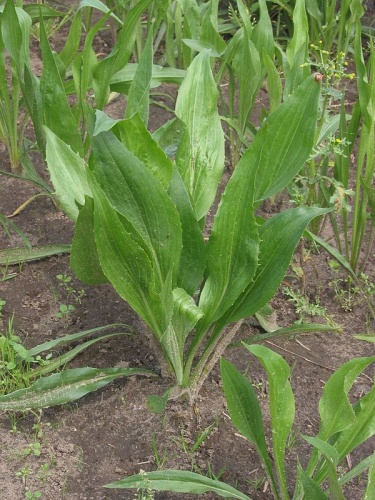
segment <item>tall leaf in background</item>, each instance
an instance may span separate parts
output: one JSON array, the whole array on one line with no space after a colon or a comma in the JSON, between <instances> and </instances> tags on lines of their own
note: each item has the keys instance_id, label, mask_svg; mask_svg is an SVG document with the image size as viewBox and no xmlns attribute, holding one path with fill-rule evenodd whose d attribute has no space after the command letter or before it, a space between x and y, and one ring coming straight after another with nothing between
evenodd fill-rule
<instances>
[{"instance_id":1,"label":"tall leaf in background","mask_svg":"<svg viewBox=\"0 0 375 500\"><path fill-rule=\"evenodd\" d=\"M187 190L190 194L197 221L205 217L215 198L216 192L224 167L224 138L217 107L217 100L218 94L210 66L210 55L208 51L203 51L193 61L180 88L176 105L176 116L181 119L186 126L184 137L176 156L176 164Z\"/></svg>"},{"instance_id":2,"label":"tall leaf in background","mask_svg":"<svg viewBox=\"0 0 375 500\"><path fill-rule=\"evenodd\" d=\"M141 15L151 2L151 0L140 0L132 8L127 15L124 23L118 35L116 43L109 55L98 63L94 73L94 89L97 109L103 109L107 101L109 90L109 86L111 79L115 73L124 68L128 61L132 52L139 22Z\"/></svg>"},{"instance_id":3,"label":"tall leaf in background","mask_svg":"<svg viewBox=\"0 0 375 500\"><path fill-rule=\"evenodd\" d=\"M40 40L43 62L43 70L40 82L40 91L42 98L44 124L63 141L70 146L73 151L83 157L83 146L79 130L66 96L65 90L57 64L57 58L54 56L48 41L42 17L40 20Z\"/></svg>"}]
</instances>

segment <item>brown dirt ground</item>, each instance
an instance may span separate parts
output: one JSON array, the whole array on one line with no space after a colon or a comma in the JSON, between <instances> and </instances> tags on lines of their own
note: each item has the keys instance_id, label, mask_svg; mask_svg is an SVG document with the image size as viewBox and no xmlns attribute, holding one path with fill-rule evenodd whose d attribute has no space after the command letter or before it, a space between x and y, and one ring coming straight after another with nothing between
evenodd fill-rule
<instances>
[{"instance_id":1,"label":"brown dirt ground","mask_svg":"<svg viewBox=\"0 0 375 500\"><path fill-rule=\"evenodd\" d=\"M134 490L105 490L102 485L140 471L155 470L161 461L163 467L191 470L215 474L255 499L272 498L264 473L253 446L236 433L229 418L222 391L218 367L216 367L201 390L195 410L186 403L171 403L162 415L153 415L146 408L146 397L151 394L161 395L168 386L168 379L137 377L121 379L73 404L47 409L42 412L13 416L17 423L13 429L8 415L0 415L0 497L9 500L23 500L26 489L41 491L43 500L125 500L134 498ZM13 314L15 330L29 348L46 340L100 325L123 322L140 331L137 335L111 339L88 349L73 362L71 366L111 367L117 365L141 366L158 372L156 356L143 333L143 324L134 312L117 295L109 285L86 287L74 279L74 287L86 293L67 323L55 317L60 304L69 302L56 277L59 273L70 275L68 256L62 255L8 269L19 273L16 278L0 283L0 298L7 301L3 311L3 328ZM292 383L296 400L296 415L295 428L287 459L287 468L292 484L298 458L304 466L311 451L301 438L302 434L314 435L319 428L317 405L325 382L336 368L353 357L374 355L373 345L355 340L353 335L375 327L372 321L369 325L366 305L359 301L350 312L344 312L330 282L333 278L326 254L312 254L304 264L303 280L298 279L291 270L285 279L297 288L303 288L311 301L318 300L332 317L344 327L341 334L300 335L292 340L279 339L267 344L285 357L292 367ZM15 221L35 245L70 243L73 235L73 224L63 213L57 210L48 198L39 198L24 209ZM242 371L248 370L257 388L267 421L267 385L264 370L241 348L231 348L224 355ZM28 183L0 177L0 212L10 214L36 191ZM280 325L290 325L296 318L293 307L280 292L273 301ZM213 423L213 431L193 455L183 450L182 437L192 447L200 432ZM349 457L345 466L349 468L374 451L375 440L372 439ZM353 400L368 391L374 374L369 370L354 383ZM346 489L346 499L353 500L360 498L365 484L364 478L358 478ZM241 329L236 340L246 338L258 332L249 320ZM16 235L10 239L0 232L1 249L21 245ZM155 499L188 499L197 497L156 492ZM165 118L160 109L154 108L151 124L156 128ZM124 102L120 99L107 111L114 116L121 116ZM36 440L41 443L41 455L37 456L24 452ZM374 258L367 267L367 273L374 282ZM2 169L10 168L3 153ZM16 472L29 469L23 480ZM215 499L216 495L206 494L200 498ZM32 427L38 425L38 436Z\"/></svg>"}]
</instances>

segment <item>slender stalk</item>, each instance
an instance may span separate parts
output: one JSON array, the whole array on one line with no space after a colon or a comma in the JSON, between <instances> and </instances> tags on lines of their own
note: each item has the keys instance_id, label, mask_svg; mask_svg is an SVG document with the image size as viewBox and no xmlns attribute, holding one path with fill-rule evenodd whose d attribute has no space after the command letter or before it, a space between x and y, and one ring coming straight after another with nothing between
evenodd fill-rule
<instances>
[{"instance_id":1,"label":"slender stalk","mask_svg":"<svg viewBox=\"0 0 375 500\"><path fill-rule=\"evenodd\" d=\"M240 328L244 320L242 319L234 324L226 326L221 333L213 343L209 345L201 356L192 376L190 386L190 398L193 402L207 377L224 352L228 345L229 345Z\"/></svg>"}]
</instances>

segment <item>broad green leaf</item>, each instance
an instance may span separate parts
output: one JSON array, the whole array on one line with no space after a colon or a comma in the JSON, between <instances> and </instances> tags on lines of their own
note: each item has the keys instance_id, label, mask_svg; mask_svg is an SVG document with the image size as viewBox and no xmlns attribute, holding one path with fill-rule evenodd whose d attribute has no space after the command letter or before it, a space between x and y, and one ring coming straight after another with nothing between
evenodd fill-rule
<instances>
[{"instance_id":1,"label":"broad green leaf","mask_svg":"<svg viewBox=\"0 0 375 500\"><path fill-rule=\"evenodd\" d=\"M127 150L111 132L105 132L92 138L94 173L96 179L111 205L128 223L127 231L130 236L130 231L141 245L148 255L153 267L156 279L163 283L171 271L175 284L182 244L181 225L177 210L167 193L158 181L150 172L147 167Z\"/></svg>"},{"instance_id":2,"label":"broad green leaf","mask_svg":"<svg viewBox=\"0 0 375 500\"><path fill-rule=\"evenodd\" d=\"M177 167L188 191L191 195L197 220L201 220L207 213L215 198L216 192L224 167L224 136L217 107L218 92L212 74L210 66L210 57L208 52L204 51L197 56L188 69L185 79L180 88L176 104L176 116L182 120L187 127L186 136L176 158Z\"/></svg>"},{"instance_id":3,"label":"broad green leaf","mask_svg":"<svg viewBox=\"0 0 375 500\"><path fill-rule=\"evenodd\" d=\"M248 379L244 376L229 362L222 358L220 359L220 370L223 383L223 387L230 416L233 424L240 433L256 446L257 451L265 466L268 475L272 478L273 474L270 459L268 454L262 415L261 409L254 390Z\"/></svg>"},{"instance_id":4,"label":"broad green leaf","mask_svg":"<svg viewBox=\"0 0 375 500\"><path fill-rule=\"evenodd\" d=\"M255 219L253 206L254 180L251 174L243 169L237 167L228 183L217 211L207 248L207 277L200 295L199 306L205 314L204 324L208 325L224 314L234 303L253 279L258 265L259 243L258 225Z\"/></svg>"},{"instance_id":5,"label":"broad green leaf","mask_svg":"<svg viewBox=\"0 0 375 500\"><path fill-rule=\"evenodd\" d=\"M125 114L125 118L131 118L136 113L139 115L146 128L148 123L149 115L149 94L151 85L153 56L153 30L150 29L134 78L130 86Z\"/></svg>"},{"instance_id":6,"label":"broad green leaf","mask_svg":"<svg viewBox=\"0 0 375 500\"><path fill-rule=\"evenodd\" d=\"M258 345L249 345L243 344L245 348L255 356L262 364L267 373L269 384L269 406L271 418L272 440L273 453L281 490L287 499L288 495L288 486L285 468L285 454L288 438L292 430L295 413L295 405L293 393L291 385L289 381L290 375L290 368L286 361L278 354L264 346Z\"/></svg>"},{"instance_id":7,"label":"broad green leaf","mask_svg":"<svg viewBox=\"0 0 375 500\"><path fill-rule=\"evenodd\" d=\"M68 15L67 12L58 11L54 9L46 4L36 3L32 3L30 4L23 4L22 9L32 18L33 22L38 22L41 14L43 19L51 19L61 17L65 17Z\"/></svg>"},{"instance_id":8,"label":"broad green leaf","mask_svg":"<svg viewBox=\"0 0 375 500\"><path fill-rule=\"evenodd\" d=\"M225 52L226 46L225 42L218 32L218 0L208 2L208 7L202 19L201 33L200 40L202 43L206 43L213 47L214 51L221 56Z\"/></svg>"},{"instance_id":9,"label":"broad green leaf","mask_svg":"<svg viewBox=\"0 0 375 500\"><path fill-rule=\"evenodd\" d=\"M173 290L173 314L172 321L174 329L179 335L179 339L181 354L183 354L183 350L186 338L199 320L203 316L203 312L196 305L193 299L184 289L178 288Z\"/></svg>"},{"instance_id":10,"label":"broad green leaf","mask_svg":"<svg viewBox=\"0 0 375 500\"><path fill-rule=\"evenodd\" d=\"M162 286L169 286L170 292L170 304L172 300L172 290L169 276L163 284L159 273L155 268L157 264L152 263L150 254L146 252L142 240L131 225L128 220L113 208L104 193L93 179L91 185L94 200L94 231L97 249L101 266L104 273L121 297L126 300L137 313L145 320L156 335L160 338L169 323L171 314L163 300L165 293Z\"/></svg>"},{"instance_id":11,"label":"broad green leaf","mask_svg":"<svg viewBox=\"0 0 375 500\"><path fill-rule=\"evenodd\" d=\"M76 222L70 258L70 265L72 270L79 280L87 284L93 285L97 285L108 281L101 268L94 235L94 203L92 198L86 196L84 206L80 207L78 217Z\"/></svg>"},{"instance_id":12,"label":"broad green leaf","mask_svg":"<svg viewBox=\"0 0 375 500\"><path fill-rule=\"evenodd\" d=\"M163 186L166 190L171 180L173 169L173 164L166 154L153 138L139 115L135 114L131 118L117 122L113 129L114 132L129 151L142 162Z\"/></svg>"},{"instance_id":13,"label":"broad green leaf","mask_svg":"<svg viewBox=\"0 0 375 500\"><path fill-rule=\"evenodd\" d=\"M19 264L26 262L43 259L50 256L62 254L69 253L71 249L71 245L44 245L46 246L23 247L6 249L0 250L0 265L5 266Z\"/></svg>"},{"instance_id":14,"label":"broad green leaf","mask_svg":"<svg viewBox=\"0 0 375 500\"><path fill-rule=\"evenodd\" d=\"M374 403L364 398L360 401L363 403L363 413L360 405L357 411L354 409L349 400L348 393L354 382L364 369L374 361L375 357L369 358L361 358L353 359L344 364L332 375L324 386L323 393L319 403L319 411L321 420L319 432L317 436L321 441L326 441L336 434L335 445L340 457L340 461L358 445L363 440L368 438L374 432L375 426L375 412ZM314 452L311 456L309 463L306 470L308 474L312 473L317 465L319 456L318 452ZM327 468L323 466L319 469L318 474L314 477L319 484L324 480L328 473ZM375 392L374 387L369 394ZM344 450L348 450L344 455Z\"/></svg>"},{"instance_id":15,"label":"broad green leaf","mask_svg":"<svg viewBox=\"0 0 375 500\"><path fill-rule=\"evenodd\" d=\"M370 335L366 334L364 335L355 335L354 338L368 342L373 343L375 343L375 337L374 335Z\"/></svg>"},{"instance_id":16,"label":"broad green leaf","mask_svg":"<svg viewBox=\"0 0 375 500\"><path fill-rule=\"evenodd\" d=\"M184 184L176 168L175 167L171 182L169 186L168 192L178 211L181 222L182 232L182 248L177 278L177 284L193 297L203 276L204 271L206 267L206 248L201 230L195 216L194 211Z\"/></svg>"},{"instance_id":17,"label":"broad green leaf","mask_svg":"<svg viewBox=\"0 0 375 500\"><path fill-rule=\"evenodd\" d=\"M157 65L152 65L152 78L150 83L150 87L153 88L160 86L162 82L181 84L186 74L185 70L178 69L174 68L164 67ZM128 94L130 85L133 80L138 67L138 63L128 63L123 69L114 74L110 81L110 87L111 91Z\"/></svg>"},{"instance_id":18,"label":"broad green leaf","mask_svg":"<svg viewBox=\"0 0 375 500\"><path fill-rule=\"evenodd\" d=\"M237 168L256 169L255 193L254 200L262 200L275 195L287 185L301 169L311 152L314 142L320 92L320 84L315 81L314 77L310 76L294 93L267 118L258 132L253 142L241 159Z\"/></svg>"},{"instance_id":19,"label":"broad green leaf","mask_svg":"<svg viewBox=\"0 0 375 500\"><path fill-rule=\"evenodd\" d=\"M190 48L195 51L199 53L203 51L209 51L210 57L215 57L215 58L219 57L223 54L224 50L220 50L220 52L216 49L214 45L208 42L205 42L201 40L189 39L185 38L181 41L185 44Z\"/></svg>"},{"instance_id":20,"label":"broad green leaf","mask_svg":"<svg viewBox=\"0 0 375 500\"><path fill-rule=\"evenodd\" d=\"M1 17L1 33L3 42L6 49L16 65L19 78L22 74L24 64L30 65L29 64L30 59L29 52L30 30L32 22L30 17L23 9L15 7L13 0L7 0Z\"/></svg>"},{"instance_id":21,"label":"broad green leaf","mask_svg":"<svg viewBox=\"0 0 375 500\"><path fill-rule=\"evenodd\" d=\"M202 311L197 307L193 299L184 289L177 288L173 290L173 313L171 321L160 340L163 349L167 354L175 374L177 384L181 385L183 381L183 363L185 342L187 337L196 324L203 315Z\"/></svg>"},{"instance_id":22,"label":"broad green leaf","mask_svg":"<svg viewBox=\"0 0 375 500\"><path fill-rule=\"evenodd\" d=\"M48 42L43 22L41 18L40 25L40 43L42 52L43 64L43 70L40 82L40 90L43 102L44 120L44 124L62 141L69 145L73 151L83 157L83 147L78 127L74 118L66 96L64 88L55 58Z\"/></svg>"},{"instance_id":23,"label":"broad green leaf","mask_svg":"<svg viewBox=\"0 0 375 500\"><path fill-rule=\"evenodd\" d=\"M83 368L69 369L62 372L41 378L34 383L29 388L21 389L7 395L0 397L0 411L25 411L31 409L45 408L70 402L78 399L89 393L97 390L119 377L124 376L143 375L141 374L153 375L150 371L138 368L106 368L102 369L85 367L87 368Z\"/></svg>"},{"instance_id":24,"label":"broad green leaf","mask_svg":"<svg viewBox=\"0 0 375 500\"><path fill-rule=\"evenodd\" d=\"M170 491L182 493L186 493L203 494L207 492L212 492L224 498L232 498L242 500L249 500L251 498L227 484L189 471L167 470L165 471L155 471L134 475L118 481L105 485L106 488L122 489L135 488L149 488L156 491Z\"/></svg>"},{"instance_id":25,"label":"broad green leaf","mask_svg":"<svg viewBox=\"0 0 375 500\"><path fill-rule=\"evenodd\" d=\"M226 324L252 315L260 309L272 298L285 275L295 248L307 225L315 217L328 212L324 209L314 208L302 208L288 209L267 220L259 229L260 244L259 253L259 265L253 280L239 297L233 305L220 321Z\"/></svg>"},{"instance_id":26,"label":"broad green leaf","mask_svg":"<svg viewBox=\"0 0 375 500\"><path fill-rule=\"evenodd\" d=\"M161 148L147 129L141 118L137 113L130 118L125 120L117 119L113 119L100 110L97 110L95 114L95 126L93 136L99 135L101 132L105 132L111 130L126 148L146 166L155 177L166 189L170 183L173 169L173 165L166 152Z\"/></svg>"},{"instance_id":27,"label":"broad green leaf","mask_svg":"<svg viewBox=\"0 0 375 500\"><path fill-rule=\"evenodd\" d=\"M302 484L304 494L305 494L304 498L314 500L330 500L327 496L322 490L318 484L301 469L298 471L299 480Z\"/></svg>"},{"instance_id":28,"label":"broad green leaf","mask_svg":"<svg viewBox=\"0 0 375 500\"><path fill-rule=\"evenodd\" d=\"M174 158L175 155L184 135L186 127L182 121L177 118L168 121L162 125L153 133L153 137L169 158Z\"/></svg>"},{"instance_id":29,"label":"broad green leaf","mask_svg":"<svg viewBox=\"0 0 375 500\"><path fill-rule=\"evenodd\" d=\"M103 109L107 101L108 90L110 82L114 74L125 67L130 57L133 47L139 22L143 11L147 8L152 0L139 0L127 14L125 22L118 35L116 44L109 55L105 59L101 60L95 70L94 77L94 88L96 103L98 109Z\"/></svg>"},{"instance_id":30,"label":"broad green leaf","mask_svg":"<svg viewBox=\"0 0 375 500\"><path fill-rule=\"evenodd\" d=\"M349 428L356 418L355 413L349 400L347 395L354 382L363 370L375 360L375 357L362 358L352 359L340 367L329 379L325 385L323 390L323 394L319 403L319 410L321 418L321 423L318 437L325 440L338 432L342 432L344 429Z\"/></svg>"},{"instance_id":31,"label":"broad green leaf","mask_svg":"<svg viewBox=\"0 0 375 500\"><path fill-rule=\"evenodd\" d=\"M339 437L336 443L336 447L340 455L340 459L342 460L357 447L375 434L375 386L373 386L371 390L356 403L353 408L355 413L355 419L350 427L345 428Z\"/></svg>"},{"instance_id":32,"label":"broad green leaf","mask_svg":"<svg viewBox=\"0 0 375 500\"><path fill-rule=\"evenodd\" d=\"M85 161L77 154L59 137L54 132L48 128L44 127L46 138L46 160L52 183L54 185L59 202L61 206L70 218L76 220L78 216L78 208L76 202L82 205L85 203L85 195L92 196L87 182L86 165Z\"/></svg>"}]
</instances>

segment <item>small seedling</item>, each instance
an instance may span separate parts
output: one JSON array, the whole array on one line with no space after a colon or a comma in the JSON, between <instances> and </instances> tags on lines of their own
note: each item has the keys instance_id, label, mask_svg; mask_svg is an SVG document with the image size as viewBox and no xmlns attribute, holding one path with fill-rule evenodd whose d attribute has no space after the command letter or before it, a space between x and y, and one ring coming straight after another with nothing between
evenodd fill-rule
<instances>
[{"instance_id":1,"label":"small seedling","mask_svg":"<svg viewBox=\"0 0 375 500\"><path fill-rule=\"evenodd\" d=\"M283 294L290 298L288 300L294 305L295 311L298 316L297 324L301 324L306 323L306 317L312 317L319 316L323 318L330 324L335 324L334 320L327 312L326 308L322 306L316 301L315 303L311 303L307 297L299 292L294 290L290 287L283 287Z\"/></svg>"},{"instance_id":2,"label":"small seedling","mask_svg":"<svg viewBox=\"0 0 375 500\"><path fill-rule=\"evenodd\" d=\"M73 305L69 304L60 304L58 313L56 313L56 317L60 319L63 319L65 323L68 323L68 319L71 314L71 313L75 311L75 307Z\"/></svg>"},{"instance_id":3,"label":"small seedling","mask_svg":"<svg viewBox=\"0 0 375 500\"><path fill-rule=\"evenodd\" d=\"M73 299L76 303L80 304L82 299L85 295L85 291L82 289L77 289L73 287L72 281L72 277L66 274L59 274L55 276L59 282L59 286L66 296L67 299Z\"/></svg>"},{"instance_id":4,"label":"small seedling","mask_svg":"<svg viewBox=\"0 0 375 500\"><path fill-rule=\"evenodd\" d=\"M38 490L34 492L30 491L32 490L27 489L25 493L25 498L28 500L34 500L39 499L42 497L42 493Z\"/></svg>"},{"instance_id":5,"label":"small seedling","mask_svg":"<svg viewBox=\"0 0 375 500\"><path fill-rule=\"evenodd\" d=\"M27 466L24 467L16 472L16 476L20 478L23 484L27 483L26 482L27 477L31 474L30 468Z\"/></svg>"}]
</instances>

